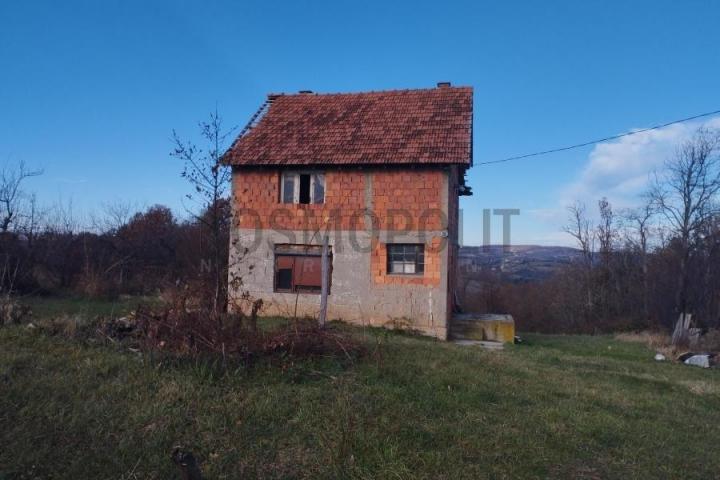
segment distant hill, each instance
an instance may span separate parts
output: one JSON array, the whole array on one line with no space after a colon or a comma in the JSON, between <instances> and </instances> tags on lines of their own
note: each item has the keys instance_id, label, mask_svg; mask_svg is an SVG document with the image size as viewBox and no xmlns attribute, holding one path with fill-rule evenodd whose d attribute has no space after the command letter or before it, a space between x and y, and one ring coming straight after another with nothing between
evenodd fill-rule
<instances>
[{"instance_id":1,"label":"distant hill","mask_svg":"<svg viewBox=\"0 0 720 480\"><path fill-rule=\"evenodd\" d=\"M561 267L565 266L580 258L581 252L575 248L554 246L515 245L506 247L499 245L489 246L466 246L460 247L459 256L459 264L460 272L471 272L492 271L513 282L527 282L541 280L549 277Z\"/></svg>"}]
</instances>

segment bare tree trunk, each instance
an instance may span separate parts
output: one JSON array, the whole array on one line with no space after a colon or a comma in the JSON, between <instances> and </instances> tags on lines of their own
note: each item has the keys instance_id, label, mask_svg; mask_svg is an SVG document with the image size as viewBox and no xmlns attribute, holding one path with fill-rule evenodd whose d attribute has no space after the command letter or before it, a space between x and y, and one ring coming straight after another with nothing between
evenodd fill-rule
<instances>
[{"instance_id":1,"label":"bare tree trunk","mask_svg":"<svg viewBox=\"0 0 720 480\"><path fill-rule=\"evenodd\" d=\"M687 274L688 266L689 248L686 241L683 241L682 251L679 266L680 271L678 281L678 287L676 303L679 309L679 313L682 314L687 312L688 302L687 294L688 272Z\"/></svg>"}]
</instances>

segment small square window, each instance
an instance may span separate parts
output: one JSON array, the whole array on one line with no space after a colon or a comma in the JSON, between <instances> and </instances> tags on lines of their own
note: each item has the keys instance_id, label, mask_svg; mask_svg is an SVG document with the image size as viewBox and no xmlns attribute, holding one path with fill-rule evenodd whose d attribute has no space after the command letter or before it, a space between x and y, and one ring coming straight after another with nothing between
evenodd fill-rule
<instances>
[{"instance_id":1,"label":"small square window","mask_svg":"<svg viewBox=\"0 0 720 480\"><path fill-rule=\"evenodd\" d=\"M387 244L387 272L390 274L420 274L424 273L424 244Z\"/></svg>"}]
</instances>

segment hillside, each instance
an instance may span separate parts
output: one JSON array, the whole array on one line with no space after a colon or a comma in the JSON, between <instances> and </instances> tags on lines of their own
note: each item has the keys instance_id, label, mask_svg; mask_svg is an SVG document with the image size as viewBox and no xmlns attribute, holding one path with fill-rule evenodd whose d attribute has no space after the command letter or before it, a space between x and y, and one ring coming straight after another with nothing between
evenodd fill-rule
<instances>
[{"instance_id":1,"label":"hillside","mask_svg":"<svg viewBox=\"0 0 720 480\"><path fill-rule=\"evenodd\" d=\"M581 252L575 248L556 246L515 245L507 247L499 245L489 246L464 246L460 248L459 257L459 266L461 273L476 273L486 271L500 274L504 279L514 282L527 282L545 279L550 276L560 268L569 264L578 259Z\"/></svg>"},{"instance_id":2,"label":"hillside","mask_svg":"<svg viewBox=\"0 0 720 480\"><path fill-rule=\"evenodd\" d=\"M169 453L179 443L196 455L206 478L418 479L509 478L599 479L716 478L720 462L713 445L720 443L720 372L653 360L653 351L638 343L625 343L609 337L523 335L525 343L494 352L384 331L338 326L353 331L368 348L367 356L350 363L335 359L297 360L284 369L272 364L258 364L252 369L235 366L225 369L209 360L177 361L148 357L114 346L73 340L63 335L25 326L0 327L0 478L96 478L157 479L178 478ZM70 322L82 321L79 311L123 311L122 305L49 304L34 310L73 313Z\"/></svg>"}]
</instances>

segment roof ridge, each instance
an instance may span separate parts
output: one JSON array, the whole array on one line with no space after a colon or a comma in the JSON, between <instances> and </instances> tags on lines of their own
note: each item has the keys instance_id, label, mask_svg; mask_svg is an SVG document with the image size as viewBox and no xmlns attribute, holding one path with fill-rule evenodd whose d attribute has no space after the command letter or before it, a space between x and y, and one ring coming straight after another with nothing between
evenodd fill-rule
<instances>
[{"instance_id":1,"label":"roof ridge","mask_svg":"<svg viewBox=\"0 0 720 480\"><path fill-rule=\"evenodd\" d=\"M269 95L281 97L301 97L324 96L353 95L370 95L375 94L398 93L418 92L439 91L466 90L473 90L473 87L468 85L460 85L456 86L452 85L445 87L410 88L400 89L370 90L353 92L322 92L302 93L298 92L292 93L277 92L268 94Z\"/></svg>"}]
</instances>

